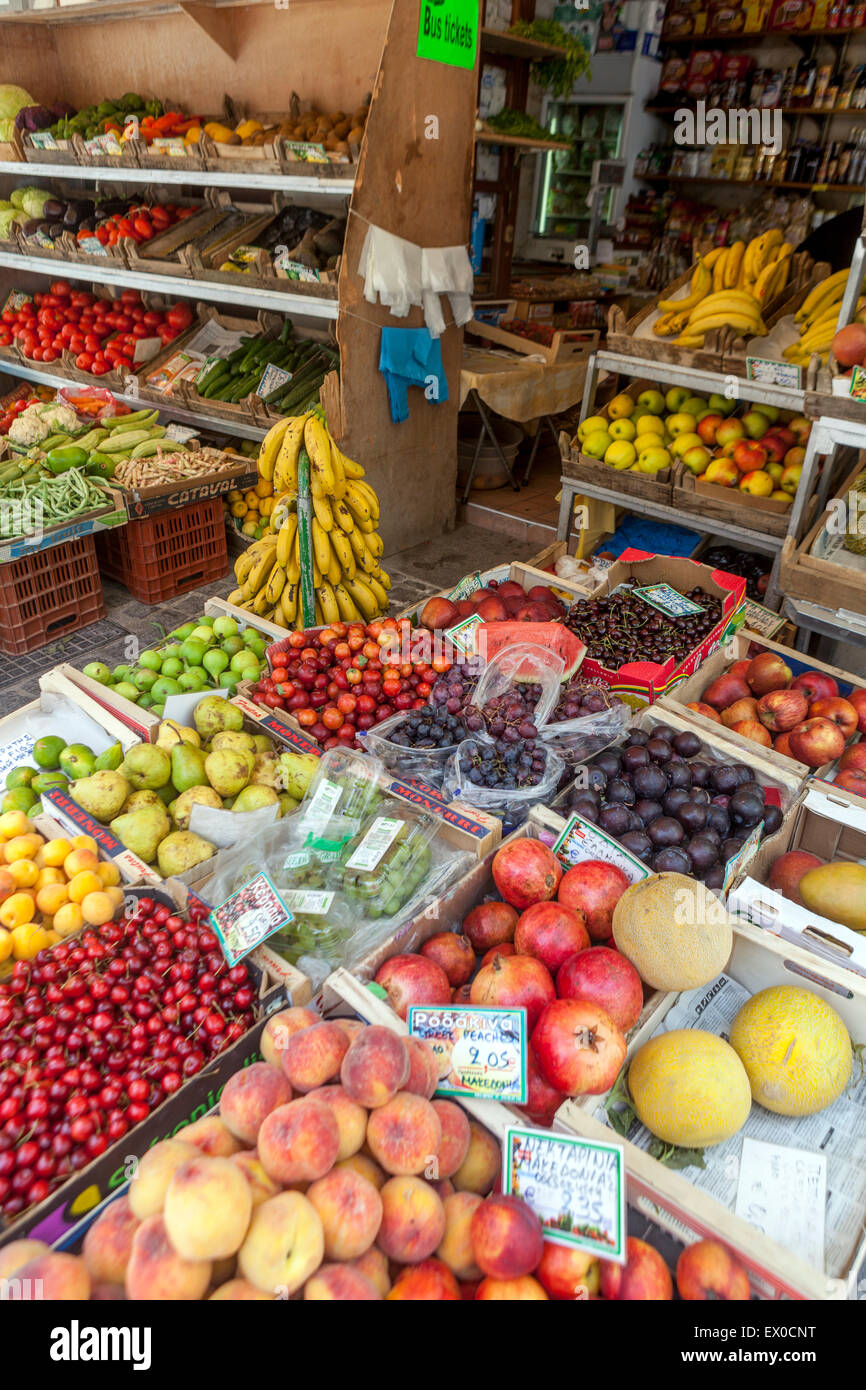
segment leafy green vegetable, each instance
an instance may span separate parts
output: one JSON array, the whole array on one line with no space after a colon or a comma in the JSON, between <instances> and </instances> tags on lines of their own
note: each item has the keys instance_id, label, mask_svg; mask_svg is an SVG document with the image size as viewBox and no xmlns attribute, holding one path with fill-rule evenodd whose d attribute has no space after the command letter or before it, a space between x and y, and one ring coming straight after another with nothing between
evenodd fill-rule
<instances>
[{"instance_id":1,"label":"leafy green vegetable","mask_svg":"<svg viewBox=\"0 0 866 1390\"><path fill-rule=\"evenodd\" d=\"M27 93L22 87L12 84L0 84L0 118L5 120L12 119L13 123L18 111L24 107L34 105L34 98Z\"/></svg>"},{"instance_id":2,"label":"leafy green vegetable","mask_svg":"<svg viewBox=\"0 0 866 1390\"><path fill-rule=\"evenodd\" d=\"M555 97L565 97L570 93L576 81L585 74L591 79L590 54L581 41L570 34L557 21L546 19L529 21L522 21L512 26L508 33L521 37L538 41L563 49L563 56L542 59L532 64L532 75L539 84L552 92Z\"/></svg>"},{"instance_id":3,"label":"leafy green vegetable","mask_svg":"<svg viewBox=\"0 0 866 1390\"><path fill-rule=\"evenodd\" d=\"M485 124L492 130L505 134L546 141L555 140L556 136L546 129L536 120L525 112L519 111L506 107L498 115L488 117Z\"/></svg>"}]
</instances>

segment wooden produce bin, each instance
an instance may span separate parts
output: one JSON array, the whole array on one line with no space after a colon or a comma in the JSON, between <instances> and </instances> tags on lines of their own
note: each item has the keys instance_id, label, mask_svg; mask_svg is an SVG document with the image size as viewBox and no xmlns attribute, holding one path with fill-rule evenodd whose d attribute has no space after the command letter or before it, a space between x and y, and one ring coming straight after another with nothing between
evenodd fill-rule
<instances>
[{"instance_id":1,"label":"wooden produce bin","mask_svg":"<svg viewBox=\"0 0 866 1390\"><path fill-rule=\"evenodd\" d=\"M846 562L838 564L835 559L823 557L812 552L823 546L822 536L831 520L835 520L846 509L850 515L853 510L848 504L849 493L854 483L865 472L859 463L843 483L823 516L816 521L800 544L793 536L785 539L780 560L780 588L787 597L802 600L829 608L835 613L842 610L866 615L866 555L859 555L844 548L842 530L830 553ZM866 501L860 501L856 515L862 537L866 538ZM853 493L854 498L863 498L863 494Z\"/></svg>"},{"instance_id":2,"label":"wooden produce bin","mask_svg":"<svg viewBox=\"0 0 866 1390\"><path fill-rule=\"evenodd\" d=\"M781 537L787 534L793 501L793 496L789 502L748 494L735 487L728 487L706 482L692 474L680 461L676 466L671 496L672 504L684 513L741 527L745 530Z\"/></svg>"},{"instance_id":3,"label":"wooden produce bin","mask_svg":"<svg viewBox=\"0 0 866 1390\"><path fill-rule=\"evenodd\" d=\"M764 1299L838 1300L856 1297L859 1272L866 1254L866 1206L861 1222L835 1272L813 1266L759 1231L687 1176L700 1171L692 1167L675 1173L628 1139L618 1139L611 1127L570 1100L557 1112L557 1126L566 1125L570 1131L592 1140L621 1143L625 1153L628 1203L680 1238L720 1240L746 1268L754 1294ZM843 967L823 963L817 966L814 956L796 946L782 943L745 921L735 925L733 952L724 974L752 994L769 987L788 985L807 989L829 1003L841 1016L855 1043L866 1036L866 986ZM673 992L665 996L655 1014L657 1028L682 996ZM720 1147L708 1151L718 1166L726 1161Z\"/></svg>"},{"instance_id":4,"label":"wooden produce bin","mask_svg":"<svg viewBox=\"0 0 866 1390\"><path fill-rule=\"evenodd\" d=\"M551 344L547 346L528 337L478 319L473 319L466 327L467 334L524 355L541 356L549 364L573 363L587 359L597 349L600 337L600 332L584 329L561 329L554 332Z\"/></svg>"},{"instance_id":5,"label":"wooden produce bin","mask_svg":"<svg viewBox=\"0 0 866 1390\"><path fill-rule=\"evenodd\" d=\"M809 766L779 752L774 748L761 745L700 713L686 708L689 703L701 702L703 690L736 661L749 659L765 651L779 653L796 676L807 671L822 672L838 683L840 695L845 696L861 683L856 676L834 666L804 657L802 653L764 638L747 630L740 630L730 641L710 655L699 669L663 698L659 705L670 708L689 720L704 734L710 734L729 742L736 748L739 761L750 761L756 754L766 763L803 780L812 777L825 777L836 765L833 761L813 770Z\"/></svg>"},{"instance_id":6,"label":"wooden produce bin","mask_svg":"<svg viewBox=\"0 0 866 1390\"><path fill-rule=\"evenodd\" d=\"M582 453L576 433L572 439L563 430L559 437L563 475L569 478L609 487L626 496L632 496L669 505L672 498L673 483L676 465L672 465L652 475L617 469L601 460ZM628 383L619 394L628 394L634 402L645 389L656 389L654 383L637 379ZM609 403L596 413L603 419L610 421Z\"/></svg>"}]
</instances>

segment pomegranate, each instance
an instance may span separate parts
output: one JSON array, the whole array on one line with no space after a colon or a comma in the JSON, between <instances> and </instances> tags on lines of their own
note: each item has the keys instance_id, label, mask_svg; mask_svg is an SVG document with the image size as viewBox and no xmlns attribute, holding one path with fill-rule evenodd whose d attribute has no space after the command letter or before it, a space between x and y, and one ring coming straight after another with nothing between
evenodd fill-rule
<instances>
[{"instance_id":1,"label":"pomegranate","mask_svg":"<svg viewBox=\"0 0 866 1390\"><path fill-rule=\"evenodd\" d=\"M531 1122L541 1127L550 1127L556 1112L565 1099L563 1094L547 1082L540 1069L532 1046L527 1044L527 1101L524 1110Z\"/></svg>"},{"instance_id":2,"label":"pomegranate","mask_svg":"<svg viewBox=\"0 0 866 1390\"><path fill-rule=\"evenodd\" d=\"M473 1004L494 1007L525 1008L527 1015L527 1030L531 1031L546 1005L555 1000L555 987L549 971L539 960L527 955L499 956L480 970L471 984L470 999Z\"/></svg>"},{"instance_id":3,"label":"pomegranate","mask_svg":"<svg viewBox=\"0 0 866 1390\"><path fill-rule=\"evenodd\" d=\"M493 858L492 871L496 887L506 902L522 911L536 903L553 899L563 875L562 868L550 849L539 840L526 837L504 845Z\"/></svg>"},{"instance_id":4,"label":"pomegranate","mask_svg":"<svg viewBox=\"0 0 866 1390\"><path fill-rule=\"evenodd\" d=\"M536 903L522 914L515 929L514 944L516 953L529 955L539 959L553 975L570 956L587 948L590 944L584 913L558 901Z\"/></svg>"},{"instance_id":5,"label":"pomegranate","mask_svg":"<svg viewBox=\"0 0 866 1390\"><path fill-rule=\"evenodd\" d=\"M601 1007L624 1034L637 1024L643 1006L643 991L641 979L635 967L619 952L604 946L595 946L571 956L559 969L555 980L558 997L585 1001Z\"/></svg>"},{"instance_id":6,"label":"pomegranate","mask_svg":"<svg viewBox=\"0 0 866 1390\"><path fill-rule=\"evenodd\" d=\"M590 937L596 941L606 941L612 936L612 917L615 906L630 884L630 880L622 870L601 860L586 860L568 870L559 886L558 901L584 914Z\"/></svg>"},{"instance_id":7,"label":"pomegranate","mask_svg":"<svg viewBox=\"0 0 866 1390\"><path fill-rule=\"evenodd\" d=\"M463 923L463 933L469 940L476 952L483 953L493 946L512 942L519 914L510 904L499 901L486 901L475 907L467 916Z\"/></svg>"},{"instance_id":8,"label":"pomegranate","mask_svg":"<svg viewBox=\"0 0 866 1390\"><path fill-rule=\"evenodd\" d=\"M452 991L447 976L441 966L421 955L396 955L387 960L376 973L375 982L386 990L390 1005L404 1021L411 1005L442 1005L452 1002Z\"/></svg>"},{"instance_id":9,"label":"pomegranate","mask_svg":"<svg viewBox=\"0 0 866 1390\"><path fill-rule=\"evenodd\" d=\"M626 1041L621 1031L607 1014L595 1004L581 1000L557 999L544 1009L531 1035L531 1040L541 1072L548 1083L569 1096L604 1093L613 1086L626 1055Z\"/></svg>"}]
</instances>

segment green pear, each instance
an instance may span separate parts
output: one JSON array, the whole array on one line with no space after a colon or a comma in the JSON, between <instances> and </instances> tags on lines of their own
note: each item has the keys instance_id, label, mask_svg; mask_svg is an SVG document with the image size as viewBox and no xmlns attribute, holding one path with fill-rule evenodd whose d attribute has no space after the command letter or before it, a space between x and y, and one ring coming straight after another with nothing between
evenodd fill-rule
<instances>
[{"instance_id":1,"label":"green pear","mask_svg":"<svg viewBox=\"0 0 866 1390\"><path fill-rule=\"evenodd\" d=\"M111 678L111 672L105 663L94 661L84 666L83 673L90 678L95 680L102 684L107 684Z\"/></svg>"},{"instance_id":2,"label":"green pear","mask_svg":"<svg viewBox=\"0 0 866 1390\"><path fill-rule=\"evenodd\" d=\"M122 814L127 814L138 809L154 806L159 808L163 808L163 803L158 793L148 789L134 791L128 796L121 809Z\"/></svg>"},{"instance_id":3,"label":"green pear","mask_svg":"<svg viewBox=\"0 0 866 1390\"><path fill-rule=\"evenodd\" d=\"M183 743L177 743L171 750L170 758L171 764L171 781L178 792L182 793L193 787L209 784L205 769L206 755L199 749Z\"/></svg>"},{"instance_id":4,"label":"green pear","mask_svg":"<svg viewBox=\"0 0 866 1390\"><path fill-rule=\"evenodd\" d=\"M286 792L281 792L278 799L282 816L292 815L298 808L301 802Z\"/></svg>"},{"instance_id":5,"label":"green pear","mask_svg":"<svg viewBox=\"0 0 866 1390\"><path fill-rule=\"evenodd\" d=\"M92 775L95 770L96 756L90 748L82 743L66 745L60 756L60 769L71 780L79 780Z\"/></svg>"},{"instance_id":6,"label":"green pear","mask_svg":"<svg viewBox=\"0 0 866 1390\"><path fill-rule=\"evenodd\" d=\"M170 805L177 795L176 790L170 782L164 786L157 789L157 795L164 806Z\"/></svg>"},{"instance_id":7,"label":"green pear","mask_svg":"<svg viewBox=\"0 0 866 1390\"><path fill-rule=\"evenodd\" d=\"M277 754L272 751L265 753L257 753L255 756L251 783L274 788L279 787L279 778L280 766Z\"/></svg>"},{"instance_id":8,"label":"green pear","mask_svg":"<svg viewBox=\"0 0 866 1390\"><path fill-rule=\"evenodd\" d=\"M261 734L252 735L255 752L267 752L272 751L273 745L271 740L267 735Z\"/></svg>"},{"instance_id":9,"label":"green pear","mask_svg":"<svg viewBox=\"0 0 866 1390\"><path fill-rule=\"evenodd\" d=\"M135 789L158 789L168 784L171 774L171 760L168 752L154 744L141 743L133 745L127 754L120 769Z\"/></svg>"},{"instance_id":10,"label":"green pear","mask_svg":"<svg viewBox=\"0 0 866 1390\"><path fill-rule=\"evenodd\" d=\"M149 864L155 858L159 844L170 832L170 820L164 808L151 805L139 808L112 820L110 828L126 848Z\"/></svg>"},{"instance_id":11,"label":"green pear","mask_svg":"<svg viewBox=\"0 0 866 1390\"><path fill-rule=\"evenodd\" d=\"M239 794L235 800L232 808L233 812L245 812L255 810L268 805L278 805L279 799L276 790L271 786L261 784L249 783Z\"/></svg>"},{"instance_id":12,"label":"green pear","mask_svg":"<svg viewBox=\"0 0 866 1390\"><path fill-rule=\"evenodd\" d=\"M170 877L182 874L217 854L215 846L201 837L189 831L175 831L166 836L159 846L157 859L159 870L163 877Z\"/></svg>"},{"instance_id":13,"label":"green pear","mask_svg":"<svg viewBox=\"0 0 866 1390\"><path fill-rule=\"evenodd\" d=\"M254 736L243 731L221 731L214 735L211 741L209 751L214 751L225 748L254 753L256 752Z\"/></svg>"},{"instance_id":14,"label":"green pear","mask_svg":"<svg viewBox=\"0 0 866 1390\"><path fill-rule=\"evenodd\" d=\"M163 720L160 725L156 741L156 745L170 750L175 744L185 743L197 748L201 747L201 738L196 730L172 720Z\"/></svg>"},{"instance_id":15,"label":"green pear","mask_svg":"<svg viewBox=\"0 0 866 1390\"><path fill-rule=\"evenodd\" d=\"M240 731L243 727L243 712L227 699L216 696L207 696L196 704L193 717L196 729L202 737L207 738L218 732L229 730Z\"/></svg>"},{"instance_id":16,"label":"green pear","mask_svg":"<svg viewBox=\"0 0 866 1390\"><path fill-rule=\"evenodd\" d=\"M205 771L210 785L222 796L236 796L250 780L255 761L253 754L242 750L220 749L208 754L205 761Z\"/></svg>"},{"instance_id":17,"label":"green pear","mask_svg":"<svg viewBox=\"0 0 866 1390\"><path fill-rule=\"evenodd\" d=\"M190 815L195 804L200 804L217 809L222 809L222 801L219 795L209 786L202 785L192 787L181 793L173 804L173 818L179 830L187 830L189 826Z\"/></svg>"},{"instance_id":18,"label":"green pear","mask_svg":"<svg viewBox=\"0 0 866 1390\"><path fill-rule=\"evenodd\" d=\"M94 771L99 772L104 770L115 771L119 769L123 760L123 750L120 742L116 742L97 756L94 766Z\"/></svg>"},{"instance_id":19,"label":"green pear","mask_svg":"<svg viewBox=\"0 0 866 1390\"><path fill-rule=\"evenodd\" d=\"M117 816L124 804L130 792L130 786L125 776L121 772L113 770L101 770L92 775L78 780L74 788L74 799L93 818L103 823L107 823Z\"/></svg>"}]
</instances>

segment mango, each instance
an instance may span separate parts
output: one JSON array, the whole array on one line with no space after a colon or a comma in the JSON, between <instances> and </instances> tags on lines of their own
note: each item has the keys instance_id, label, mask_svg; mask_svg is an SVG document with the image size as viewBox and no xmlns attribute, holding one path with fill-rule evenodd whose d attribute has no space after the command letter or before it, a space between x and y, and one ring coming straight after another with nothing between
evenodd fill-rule
<instances>
[{"instance_id":1,"label":"mango","mask_svg":"<svg viewBox=\"0 0 866 1390\"><path fill-rule=\"evenodd\" d=\"M856 931L866 932L866 867L858 863L833 861L809 870L801 878L799 884L800 895L807 908Z\"/></svg>"}]
</instances>

